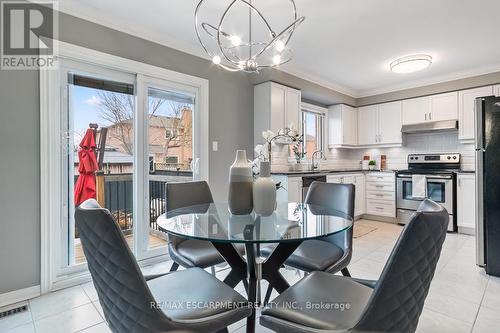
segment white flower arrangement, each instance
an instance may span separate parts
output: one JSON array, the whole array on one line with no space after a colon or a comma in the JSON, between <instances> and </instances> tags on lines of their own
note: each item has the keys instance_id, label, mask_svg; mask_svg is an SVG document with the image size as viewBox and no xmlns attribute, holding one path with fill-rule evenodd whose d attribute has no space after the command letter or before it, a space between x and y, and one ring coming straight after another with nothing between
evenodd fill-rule
<instances>
[{"instance_id":1,"label":"white flower arrangement","mask_svg":"<svg viewBox=\"0 0 500 333\"><path fill-rule=\"evenodd\" d=\"M291 124L287 127L279 130L277 134L270 130L263 131L262 136L267 143L256 145L254 149L255 158L252 162L252 168L255 176L260 173L260 161L267 161L271 162L272 152L272 145L276 143L283 144L288 144L301 145L303 142L303 137L295 127L294 123L289 123Z\"/></svg>"}]
</instances>

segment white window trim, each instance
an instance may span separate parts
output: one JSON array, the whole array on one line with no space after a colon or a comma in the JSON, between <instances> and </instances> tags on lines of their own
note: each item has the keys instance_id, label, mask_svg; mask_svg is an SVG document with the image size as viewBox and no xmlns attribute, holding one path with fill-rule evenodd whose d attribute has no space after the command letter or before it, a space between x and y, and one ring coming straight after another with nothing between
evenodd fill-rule
<instances>
[{"instance_id":1,"label":"white window trim","mask_svg":"<svg viewBox=\"0 0 500 333\"><path fill-rule=\"evenodd\" d=\"M322 129L322 139L321 137L322 145L322 150L324 154L326 154L327 138L327 133L328 129L327 124L327 119L328 109L323 107L308 103L304 102L301 102L301 107L300 111L301 113L300 117L301 121L300 126L301 134L302 132L302 128L303 124L302 117L302 113L303 111L308 112L319 114L323 116ZM305 161L308 159L304 157L302 160Z\"/></svg>"},{"instance_id":2,"label":"white window trim","mask_svg":"<svg viewBox=\"0 0 500 333\"><path fill-rule=\"evenodd\" d=\"M62 94L59 70L40 68L40 132L41 220L41 294L89 280L90 277L88 271L62 276L56 276L58 262L56 254L60 249L56 248L60 243L56 238L60 236L58 232L61 221L61 213L62 191L61 176L62 172L60 144L64 134L60 116ZM54 41L57 58L62 58L90 64L137 75L137 82L146 76L179 83L193 87L198 91L197 109L200 113L201 119L199 132L200 142L204 143L200 149L200 159L205 162L199 169L199 178L209 181L209 84L208 80L158 67L59 41ZM135 174L139 177L144 176L144 168L137 168ZM145 198L146 193L136 193L137 198ZM141 136L140 129L137 136ZM140 151L135 155L141 155ZM143 261L151 262L151 259Z\"/></svg>"}]
</instances>

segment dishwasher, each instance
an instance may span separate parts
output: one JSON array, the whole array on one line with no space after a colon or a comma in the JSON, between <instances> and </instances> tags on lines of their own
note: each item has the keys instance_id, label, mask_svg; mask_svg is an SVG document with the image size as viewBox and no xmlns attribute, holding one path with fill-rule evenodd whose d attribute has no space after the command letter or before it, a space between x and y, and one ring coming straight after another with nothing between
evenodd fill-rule
<instances>
[{"instance_id":1,"label":"dishwasher","mask_svg":"<svg viewBox=\"0 0 500 333\"><path fill-rule=\"evenodd\" d=\"M322 182L326 182L326 175L321 175L316 176L303 176L302 179L302 202L304 202L307 195L307 193L312 182L317 181Z\"/></svg>"}]
</instances>

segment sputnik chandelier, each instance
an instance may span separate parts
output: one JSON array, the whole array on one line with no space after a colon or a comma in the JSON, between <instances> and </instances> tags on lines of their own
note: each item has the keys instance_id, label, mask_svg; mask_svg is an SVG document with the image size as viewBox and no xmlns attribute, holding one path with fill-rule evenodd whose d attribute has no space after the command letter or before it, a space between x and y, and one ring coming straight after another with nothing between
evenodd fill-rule
<instances>
[{"instance_id":1,"label":"sputnik chandelier","mask_svg":"<svg viewBox=\"0 0 500 333\"><path fill-rule=\"evenodd\" d=\"M284 24L281 32L276 32L261 10L257 9L253 0L235 0L227 1L229 5L220 9L219 13L221 16L214 15L216 8L204 5L209 2L214 6L220 5L221 1L200 0L195 11L195 28L198 39L202 47L211 58L213 63L229 71L242 71L252 73L257 72L262 68L276 67L292 60L292 50L287 46L297 26L304 22L305 16L298 17L294 0L289 0L292 23ZM285 16L284 9L279 11L279 20L282 21ZM211 22L206 21L205 17L211 17ZM266 1L262 3L276 3L276 1Z\"/></svg>"}]
</instances>

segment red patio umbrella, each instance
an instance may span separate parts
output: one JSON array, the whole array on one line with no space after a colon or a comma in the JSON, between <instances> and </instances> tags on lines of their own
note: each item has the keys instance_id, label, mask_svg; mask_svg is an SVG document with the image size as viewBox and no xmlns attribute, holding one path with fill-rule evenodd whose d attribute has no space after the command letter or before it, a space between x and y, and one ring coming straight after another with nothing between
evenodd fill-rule
<instances>
[{"instance_id":1,"label":"red patio umbrella","mask_svg":"<svg viewBox=\"0 0 500 333\"><path fill-rule=\"evenodd\" d=\"M74 198L75 206L79 205L86 200L90 198L96 198L96 186L95 173L98 169L98 165L95 152L96 144L95 146L94 131L95 130L88 128L80 144L80 148L78 152L79 164L78 173L79 171L79 176L74 188Z\"/></svg>"}]
</instances>

